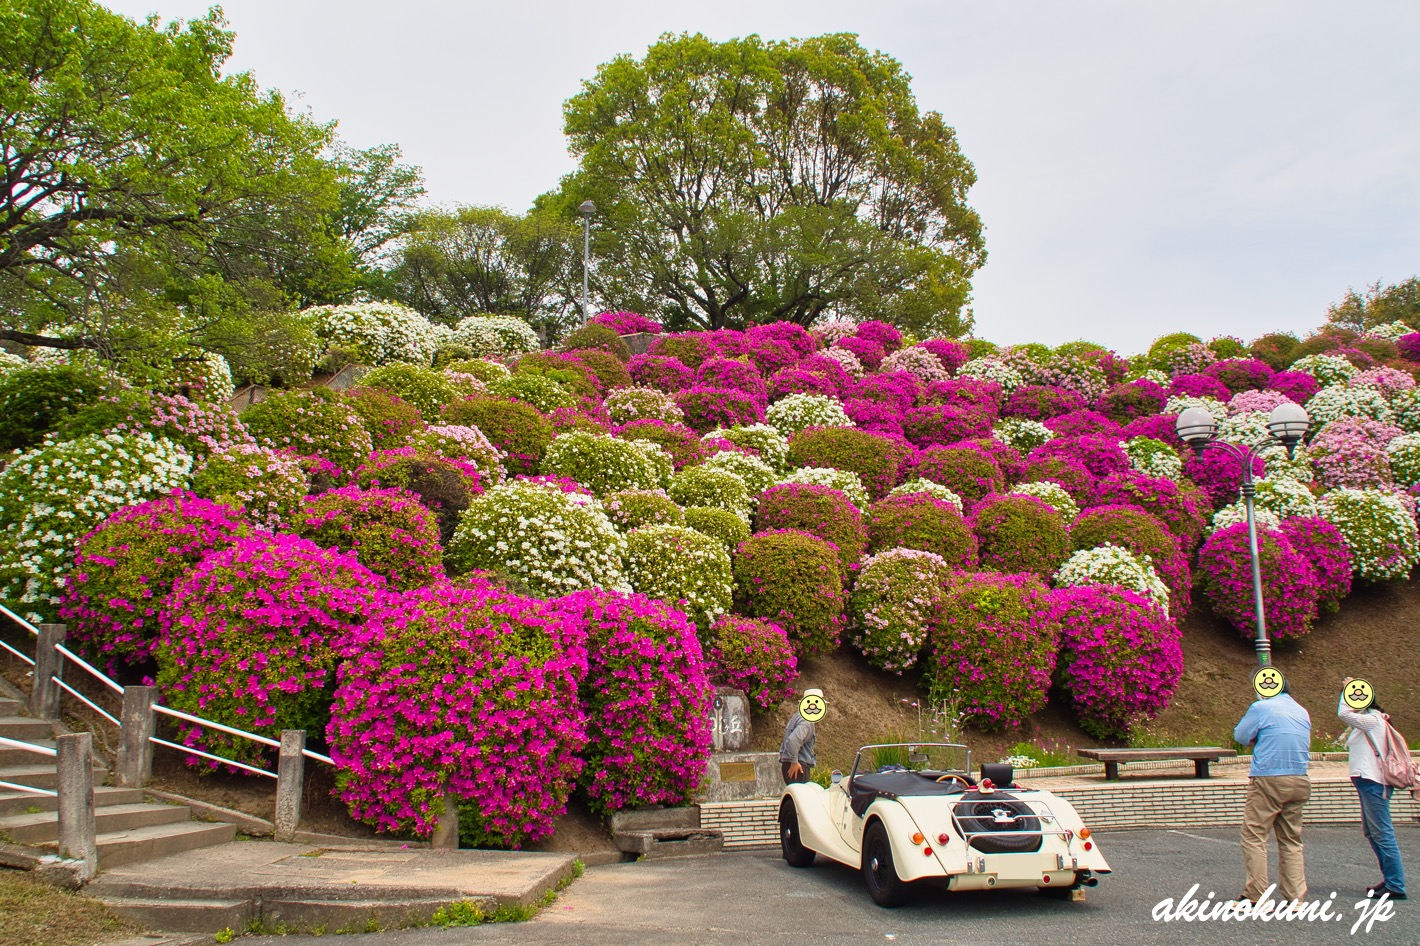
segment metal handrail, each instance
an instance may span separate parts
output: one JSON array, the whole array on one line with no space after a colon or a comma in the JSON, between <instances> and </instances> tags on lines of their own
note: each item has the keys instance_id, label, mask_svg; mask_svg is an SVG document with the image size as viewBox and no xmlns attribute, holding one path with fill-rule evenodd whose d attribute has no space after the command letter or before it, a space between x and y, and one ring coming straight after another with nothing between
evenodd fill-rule
<instances>
[{"instance_id":1,"label":"metal handrail","mask_svg":"<svg viewBox=\"0 0 1420 946\"><path fill-rule=\"evenodd\" d=\"M27 620L9 609L0 603L0 612L6 615L24 628L30 631L32 635L38 637L39 633L38 628L36 627Z\"/></svg>"},{"instance_id":2,"label":"metal handrail","mask_svg":"<svg viewBox=\"0 0 1420 946\"><path fill-rule=\"evenodd\" d=\"M305 757L317 760L333 766L335 764L333 759L330 756L321 754L310 750L303 749L302 754Z\"/></svg>"},{"instance_id":3,"label":"metal handrail","mask_svg":"<svg viewBox=\"0 0 1420 946\"><path fill-rule=\"evenodd\" d=\"M27 751L51 757L57 757L57 750L52 748L41 746L35 744L0 736L0 746Z\"/></svg>"},{"instance_id":4,"label":"metal handrail","mask_svg":"<svg viewBox=\"0 0 1420 946\"><path fill-rule=\"evenodd\" d=\"M0 780L0 789L5 789L51 797L58 797L57 791L43 789Z\"/></svg>"},{"instance_id":5,"label":"metal handrail","mask_svg":"<svg viewBox=\"0 0 1420 946\"><path fill-rule=\"evenodd\" d=\"M117 726L122 727L121 721L58 677L51 677L52 681L64 690Z\"/></svg>"},{"instance_id":6,"label":"metal handrail","mask_svg":"<svg viewBox=\"0 0 1420 946\"><path fill-rule=\"evenodd\" d=\"M61 644L56 644L55 649L63 655L83 668L99 681L122 696L125 691L124 687L113 680Z\"/></svg>"},{"instance_id":7,"label":"metal handrail","mask_svg":"<svg viewBox=\"0 0 1420 946\"><path fill-rule=\"evenodd\" d=\"M35 666L35 660L26 654L4 641L0 639L0 648L2 648L31 667Z\"/></svg>"},{"instance_id":8,"label":"metal handrail","mask_svg":"<svg viewBox=\"0 0 1420 946\"><path fill-rule=\"evenodd\" d=\"M149 737L150 741L155 744L164 746L224 764L232 766L275 779L278 775L263 769L238 762L155 737Z\"/></svg>"},{"instance_id":9,"label":"metal handrail","mask_svg":"<svg viewBox=\"0 0 1420 946\"><path fill-rule=\"evenodd\" d=\"M280 748L280 742L272 739L231 727L195 716L154 703L154 711L191 723L248 739L275 748Z\"/></svg>"}]
</instances>

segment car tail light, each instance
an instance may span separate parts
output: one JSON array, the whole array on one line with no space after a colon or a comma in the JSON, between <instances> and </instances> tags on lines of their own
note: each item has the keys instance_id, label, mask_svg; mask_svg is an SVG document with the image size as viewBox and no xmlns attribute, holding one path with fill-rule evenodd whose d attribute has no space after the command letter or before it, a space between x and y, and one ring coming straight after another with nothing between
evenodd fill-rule
<instances>
[{"instance_id":1,"label":"car tail light","mask_svg":"<svg viewBox=\"0 0 1420 946\"><path fill-rule=\"evenodd\" d=\"M944 846L949 845L950 839L949 834L942 833L937 836L938 843Z\"/></svg>"},{"instance_id":2,"label":"car tail light","mask_svg":"<svg viewBox=\"0 0 1420 946\"><path fill-rule=\"evenodd\" d=\"M933 853L932 849L929 846L924 848L924 855L930 857Z\"/></svg>"},{"instance_id":3,"label":"car tail light","mask_svg":"<svg viewBox=\"0 0 1420 946\"><path fill-rule=\"evenodd\" d=\"M922 844L925 840L924 836L921 832L917 832L912 835L911 839L914 844Z\"/></svg>"},{"instance_id":4,"label":"car tail light","mask_svg":"<svg viewBox=\"0 0 1420 946\"><path fill-rule=\"evenodd\" d=\"M1083 846L1084 850L1088 851L1092 850L1093 846L1092 842L1086 841Z\"/></svg>"},{"instance_id":5,"label":"car tail light","mask_svg":"<svg viewBox=\"0 0 1420 946\"><path fill-rule=\"evenodd\" d=\"M1086 827L1082 827L1077 835L1082 839L1087 839L1091 837L1091 831Z\"/></svg>"},{"instance_id":6,"label":"car tail light","mask_svg":"<svg viewBox=\"0 0 1420 946\"><path fill-rule=\"evenodd\" d=\"M1049 874L1043 874L1043 883L1048 885L1052 882Z\"/></svg>"}]
</instances>

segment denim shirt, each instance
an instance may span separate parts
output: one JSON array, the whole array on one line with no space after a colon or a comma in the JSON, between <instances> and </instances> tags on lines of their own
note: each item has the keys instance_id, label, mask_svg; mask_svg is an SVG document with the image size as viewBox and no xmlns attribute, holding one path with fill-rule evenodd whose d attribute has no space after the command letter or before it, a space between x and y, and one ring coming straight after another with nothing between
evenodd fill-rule
<instances>
[{"instance_id":1,"label":"denim shirt","mask_svg":"<svg viewBox=\"0 0 1420 946\"><path fill-rule=\"evenodd\" d=\"M1308 712L1288 694L1284 693L1268 699L1255 701L1234 730L1234 739L1244 746L1255 743L1249 777L1307 775L1310 747L1310 720Z\"/></svg>"}]
</instances>

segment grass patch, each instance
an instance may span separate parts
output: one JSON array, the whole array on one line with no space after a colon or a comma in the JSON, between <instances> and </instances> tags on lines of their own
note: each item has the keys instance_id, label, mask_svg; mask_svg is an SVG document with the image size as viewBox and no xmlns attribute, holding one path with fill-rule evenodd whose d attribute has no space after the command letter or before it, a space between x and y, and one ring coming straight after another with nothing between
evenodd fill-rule
<instances>
[{"instance_id":1,"label":"grass patch","mask_svg":"<svg viewBox=\"0 0 1420 946\"><path fill-rule=\"evenodd\" d=\"M0 869L0 936L0 946L89 946L142 933L139 928L115 916L99 902L34 881L23 872Z\"/></svg>"}]
</instances>

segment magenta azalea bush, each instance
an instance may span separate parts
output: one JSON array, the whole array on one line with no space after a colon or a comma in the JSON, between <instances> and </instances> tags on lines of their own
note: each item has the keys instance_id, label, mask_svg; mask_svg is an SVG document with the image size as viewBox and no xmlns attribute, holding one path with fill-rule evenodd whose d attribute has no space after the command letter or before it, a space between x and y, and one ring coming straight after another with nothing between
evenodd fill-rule
<instances>
[{"instance_id":1,"label":"magenta azalea bush","mask_svg":"<svg viewBox=\"0 0 1420 946\"><path fill-rule=\"evenodd\" d=\"M209 553L228 547L251 529L233 509L186 493L177 492L158 499L118 510L80 540L74 568L67 578L58 616L68 625L68 635L97 663L124 682L139 682L154 670L153 659L164 599L177 579Z\"/></svg>"},{"instance_id":2,"label":"magenta azalea bush","mask_svg":"<svg viewBox=\"0 0 1420 946\"><path fill-rule=\"evenodd\" d=\"M810 656L830 651L837 646L844 621L845 595L839 550L832 544L816 536L798 530L774 530L753 535L738 546L733 557L736 608L740 614L774 621L784 627L800 656Z\"/></svg>"},{"instance_id":3,"label":"magenta azalea bush","mask_svg":"<svg viewBox=\"0 0 1420 946\"><path fill-rule=\"evenodd\" d=\"M1126 738L1140 725L1166 709L1183 673L1183 658L1179 628L1148 599L1127 589L1103 584L1059 589L1052 594L1052 619L1060 624L1059 656L1055 677L1059 688L1068 695L1077 721L1087 733L1101 739Z\"/></svg>"},{"instance_id":4,"label":"magenta azalea bush","mask_svg":"<svg viewBox=\"0 0 1420 946\"><path fill-rule=\"evenodd\" d=\"M1031 573L1047 581L1070 554L1070 537L1064 521L1051 506L1032 496L1011 494L1003 495L993 494L984 498L973 508L970 523L978 543L980 568L987 570L1010 573Z\"/></svg>"},{"instance_id":5,"label":"magenta azalea bush","mask_svg":"<svg viewBox=\"0 0 1420 946\"><path fill-rule=\"evenodd\" d=\"M987 495L1004 491L1007 482L998 462L976 445L932 446L922 450L911 467L911 475L939 483L950 488L968 505L972 505Z\"/></svg>"},{"instance_id":6,"label":"magenta azalea bush","mask_svg":"<svg viewBox=\"0 0 1420 946\"><path fill-rule=\"evenodd\" d=\"M1312 568L1317 581L1318 606L1324 614L1338 611L1341 601L1351 592L1353 566L1351 553L1343 537L1334 525L1322 518L1310 516L1295 516L1282 519L1278 529Z\"/></svg>"},{"instance_id":7,"label":"magenta azalea bush","mask_svg":"<svg viewBox=\"0 0 1420 946\"><path fill-rule=\"evenodd\" d=\"M981 572L961 573L948 583L930 618L927 680L939 691L954 692L972 725L986 731L1014 728L1044 707L1057 657L1059 625L1052 615L1050 590L1033 576Z\"/></svg>"},{"instance_id":8,"label":"magenta azalea bush","mask_svg":"<svg viewBox=\"0 0 1420 946\"><path fill-rule=\"evenodd\" d=\"M160 614L160 637L155 653L160 669L157 679L166 706L275 739L285 728L321 732L327 721L337 662L343 643L358 630L386 587L384 581L348 553L320 547L306 539L282 534L258 534L211 553L177 581ZM180 729L182 744L241 762L260 762L267 753L263 746L213 730L184 725ZM189 763L209 768L213 765L191 757Z\"/></svg>"},{"instance_id":9,"label":"magenta azalea bush","mask_svg":"<svg viewBox=\"0 0 1420 946\"><path fill-rule=\"evenodd\" d=\"M1263 592L1264 611L1269 637L1280 640L1307 634L1318 613L1319 588L1314 570L1283 533L1259 525L1257 535ZM1214 531L1199 551L1197 570L1198 587L1214 612L1226 619L1248 639L1254 639L1257 633L1247 528L1244 522Z\"/></svg>"},{"instance_id":10,"label":"magenta azalea bush","mask_svg":"<svg viewBox=\"0 0 1420 946\"><path fill-rule=\"evenodd\" d=\"M868 548L872 553L899 548L922 550L939 556L955 569L966 570L976 567L978 548L976 538L957 506L951 502L926 493L917 492L887 497L872 505L867 512Z\"/></svg>"},{"instance_id":11,"label":"magenta azalea bush","mask_svg":"<svg viewBox=\"0 0 1420 946\"><path fill-rule=\"evenodd\" d=\"M1128 505L1100 505L1083 510L1071 526L1071 541L1073 549L1082 550L1111 545L1126 549L1142 561L1145 556L1169 590L1169 614L1177 622L1182 620L1191 608L1192 575L1187 556L1181 550L1179 540L1157 518L1140 508Z\"/></svg>"},{"instance_id":12,"label":"magenta azalea bush","mask_svg":"<svg viewBox=\"0 0 1420 946\"><path fill-rule=\"evenodd\" d=\"M838 551L843 575L849 575L857 566L867 546L867 534L861 513L840 490L813 484L786 483L771 487L760 495L755 517L755 528L759 533L774 530L797 530L814 535L833 545Z\"/></svg>"},{"instance_id":13,"label":"magenta azalea bush","mask_svg":"<svg viewBox=\"0 0 1420 946\"><path fill-rule=\"evenodd\" d=\"M734 688L744 692L753 710L767 712L794 695L793 684L798 672L794 651L783 628L773 622L727 615L718 620L710 630L710 645L705 658L711 682Z\"/></svg>"},{"instance_id":14,"label":"magenta azalea bush","mask_svg":"<svg viewBox=\"0 0 1420 946\"><path fill-rule=\"evenodd\" d=\"M673 396L684 415L686 425L701 434L710 430L757 423L764 420L764 405L760 398L740 390L714 387L698 384Z\"/></svg>"},{"instance_id":15,"label":"magenta azalea bush","mask_svg":"<svg viewBox=\"0 0 1420 946\"><path fill-rule=\"evenodd\" d=\"M1166 526L1174 537L1178 538L1182 551L1191 552L1199 542L1211 510L1200 504L1198 496L1171 480L1129 471L1104 477L1096 486L1092 495L1093 504L1103 506L1114 505L1135 506L1149 513Z\"/></svg>"},{"instance_id":16,"label":"magenta azalea bush","mask_svg":"<svg viewBox=\"0 0 1420 946\"><path fill-rule=\"evenodd\" d=\"M663 329L660 323L638 313L627 311L607 311L598 314L590 320L590 324L602 325L611 329L619 335L627 335L641 333L660 334Z\"/></svg>"},{"instance_id":17,"label":"magenta azalea bush","mask_svg":"<svg viewBox=\"0 0 1420 946\"><path fill-rule=\"evenodd\" d=\"M580 782L593 812L599 814L637 807L684 804L701 782L711 747L709 712L713 696L695 627L680 612L644 596L587 589L550 602L571 623L586 646L587 672L580 689L588 740Z\"/></svg>"},{"instance_id":18,"label":"magenta azalea bush","mask_svg":"<svg viewBox=\"0 0 1420 946\"><path fill-rule=\"evenodd\" d=\"M380 830L426 837L434 831L450 795L458 802L461 841L469 846L515 848L549 836L582 767L581 755L586 740L584 715L577 698L578 681L587 673L585 649L565 648L563 618L539 601L519 598L486 582L472 581L458 588L447 584L413 590L385 603L376 617L345 640L346 658L339 667L327 736L338 773L336 792L355 818Z\"/></svg>"},{"instance_id":19,"label":"magenta azalea bush","mask_svg":"<svg viewBox=\"0 0 1420 946\"><path fill-rule=\"evenodd\" d=\"M363 489L351 486L333 490L308 498L295 524L297 533L323 547L353 553L362 565L385 578L391 588L402 590L436 583L444 578L438 520L414 495L401 489Z\"/></svg>"}]
</instances>

